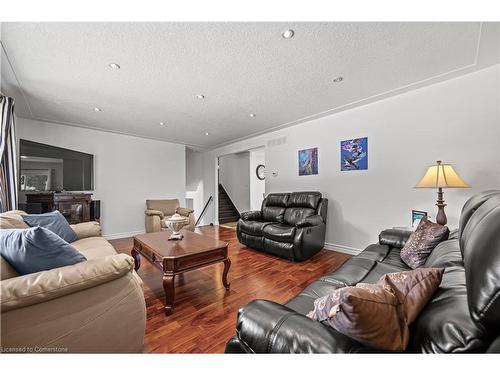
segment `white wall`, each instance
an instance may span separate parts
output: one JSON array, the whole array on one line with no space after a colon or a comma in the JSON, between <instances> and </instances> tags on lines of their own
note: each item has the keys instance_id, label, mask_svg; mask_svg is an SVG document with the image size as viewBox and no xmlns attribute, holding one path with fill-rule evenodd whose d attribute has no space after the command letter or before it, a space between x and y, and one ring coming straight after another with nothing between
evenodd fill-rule
<instances>
[{"instance_id":1,"label":"white wall","mask_svg":"<svg viewBox=\"0 0 500 375\"><path fill-rule=\"evenodd\" d=\"M265 149L266 148L262 147L257 149L249 150L250 158L249 162L250 166L250 210L260 210L265 192L265 180L260 180L257 176L256 171L257 165L265 165Z\"/></svg>"},{"instance_id":2,"label":"white wall","mask_svg":"<svg viewBox=\"0 0 500 375\"><path fill-rule=\"evenodd\" d=\"M219 181L222 185L231 199L236 208L240 213L246 211L250 210L250 177L249 173L250 163L250 156L248 151L239 152L240 153L226 155L219 157Z\"/></svg>"},{"instance_id":3,"label":"white wall","mask_svg":"<svg viewBox=\"0 0 500 375\"><path fill-rule=\"evenodd\" d=\"M211 195L214 190L214 163L217 156L266 145L266 193L283 191L318 190L329 199L328 224L326 241L329 247L354 251L376 241L379 230L394 226L409 226L411 209L426 210L433 218L436 213L435 201L436 195L434 190L413 188L428 166L438 159L453 164L463 179L471 185L472 189L450 189L445 191L449 227L456 227L462 205L469 196L484 189L498 188L500 184L499 155L500 134L499 113L499 68L496 66L477 72L302 124L237 142L206 153L204 170L205 194ZM339 141L364 136L369 137L369 169L365 171L340 172ZM319 175L298 176L297 150L310 147L319 147ZM207 220L213 220L213 210ZM271 176L272 171L279 174L275 177Z\"/></svg>"},{"instance_id":4,"label":"white wall","mask_svg":"<svg viewBox=\"0 0 500 375\"><path fill-rule=\"evenodd\" d=\"M198 219L199 215L201 215L205 202L203 202L203 196L204 188L202 175L203 161L203 153L197 151L186 147L186 205L188 205L188 200L191 200L193 209L194 209L195 218Z\"/></svg>"},{"instance_id":5,"label":"white wall","mask_svg":"<svg viewBox=\"0 0 500 375\"><path fill-rule=\"evenodd\" d=\"M118 238L144 232L144 218L145 200L149 198L178 198L182 204L185 196L185 146L181 145L69 126L17 118L17 137L25 139L94 154L94 184L93 199L101 199L101 221L103 232L108 238Z\"/></svg>"}]
</instances>

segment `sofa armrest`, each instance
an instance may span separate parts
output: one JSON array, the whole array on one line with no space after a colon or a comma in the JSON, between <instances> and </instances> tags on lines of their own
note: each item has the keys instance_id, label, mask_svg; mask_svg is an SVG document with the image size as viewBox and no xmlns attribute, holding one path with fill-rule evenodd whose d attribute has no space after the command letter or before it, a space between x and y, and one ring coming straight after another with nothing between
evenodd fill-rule
<instances>
[{"instance_id":1,"label":"sofa armrest","mask_svg":"<svg viewBox=\"0 0 500 375\"><path fill-rule=\"evenodd\" d=\"M176 210L177 213L182 216L189 217L190 214L194 212L194 210L189 208L178 207Z\"/></svg>"},{"instance_id":2,"label":"sofa armrest","mask_svg":"<svg viewBox=\"0 0 500 375\"><path fill-rule=\"evenodd\" d=\"M256 211L250 211L242 212L240 215L241 219L245 220L258 220L262 219L262 212L260 211L254 210Z\"/></svg>"},{"instance_id":3,"label":"sofa armrest","mask_svg":"<svg viewBox=\"0 0 500 375\"><path fill-rule=\"evenodd\" d=\"M100 223L95 221L90 221L92 222L86 222L70 225L70 226L76 234L79 240L80 239L91 237L100 237L101 235L101 228Z\"/></svg>"},{"instance_id":4,"label":"sofa armrest","mask_svg":"<svg viewBox=\"0 0 500 375\"><path fill-rule=\"evenodd\" d=\"M379 235L379 244L398 248L402 249L405 245L410 236L414 232L410 230L398 229L387 229L382 231Z\"/></svg>"},{"instance_id":5,"label":"sofa armrest","mask_svg":"<svg viewBox=\"0 0 500 375\"><path fill-rule=\"evenodd\" d=\"M146 209L144 213L145 213L146 216L160 216L160 219L163 219L164 217L164 213L162 211L156 210Z\"/></svg>"},{"instance_id":6,"label":"sofa armrest","mask_svg":"<svg viewBox=\"0 0 500 375\"><path fill-rule=\"evenodd\" d=\"M314 215L303 219L296 223L296 227L307 227L314 226L318 225L323 224L323 218L319 215Z\"/></svg>"},{"instance_id":7,"label":"sofa armrest","mask_svg":"<svg viewBox=\"0 0 500 375\"><path fill-rule=\"evenodd\" d=\"M2 313L12 310L44 302L102 284L119 278L134 271L134 262L133 258L125 254L117 254L86 261L77 264L3 280L0 284L1 291L0 298L0 304Z\"/></svg>"},{"instance_id":8,"label":"sofa armrest","mask_svg":"<svg viewBox=\"0 0 500 375\"><path fill-rule=\"evenodd\" d=\"M349 352L360 345L338 332L287 307L267 300L255 300L248 304L239 311L237 322L237 338L255 353L332 353Z\"/></svg>"}]
</instances>

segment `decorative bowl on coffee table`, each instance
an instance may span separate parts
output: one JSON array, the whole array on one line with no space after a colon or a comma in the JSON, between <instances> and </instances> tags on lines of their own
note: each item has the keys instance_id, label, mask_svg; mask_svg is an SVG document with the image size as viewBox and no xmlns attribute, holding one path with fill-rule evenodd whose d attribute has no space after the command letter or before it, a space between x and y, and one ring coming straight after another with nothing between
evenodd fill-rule
<instances>
[{"instance_id":1,"label":"decorative bowl on coffee table","mask_svg":"<svg viewBox=\"0 0 500 375\"><path fill-rule=\"evenodd\" d=\"M182 216L177 213L174 214L174 215L167 219L165 219L165 223L169 229L173 232L169 238L169 240L180 240L184 237L183 236L180 232L180 231L186 224L186 218Z\"/></svg>"}]
</instances>

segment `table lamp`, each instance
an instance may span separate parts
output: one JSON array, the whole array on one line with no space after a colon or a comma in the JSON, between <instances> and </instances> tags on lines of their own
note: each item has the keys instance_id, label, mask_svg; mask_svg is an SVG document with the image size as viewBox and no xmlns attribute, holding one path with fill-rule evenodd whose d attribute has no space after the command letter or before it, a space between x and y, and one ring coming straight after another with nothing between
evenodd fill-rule
<instances>
[{"instance_id":1,"label":"table lamp","mask_svg":"<svg viewBox=\"0 0 500 375\"><path fill-rule=\"evenodd\" d=\"M438 212L436 218L436 222L441 225L447 225L447 218L444 209L445 205L443 197L443 188L469 188L470 186L463 181L450 164L444 164L438 160L436 165L429 166L425 174L415 187L416 188L438 188L438 196L436 205L438 208Z\"/></svg>"}]
</instances>

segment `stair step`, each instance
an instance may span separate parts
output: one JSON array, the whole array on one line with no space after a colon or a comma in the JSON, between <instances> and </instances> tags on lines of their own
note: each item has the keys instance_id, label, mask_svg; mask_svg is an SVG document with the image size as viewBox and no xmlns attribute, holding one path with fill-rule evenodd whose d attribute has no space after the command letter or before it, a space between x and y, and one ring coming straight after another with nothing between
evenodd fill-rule
<instances>
[{"instance_id":1,"label":"stair step","mask_svg":"<svg viewBox=\"0 0 500 375\"><path fill-rule=\"evenodd\" d=\"M219 224L223 224L231 222L235 222L239 220L237 218L235 219L219 219Z\"/></svg>"},{"instance_id":2,"label":"stair step","mask_svg":"<svg viewBox=\"0 0 500 375\"><path fill-rule=\"evenodd\" d=\"M223 220L228 221L238 221L239 219L239 217L235 216L221 216L223 217L219 217L219 221Z\"/></svg>"},{"instance_id":3,"label":"stair step","mask_svg":"<svg viewBox=\"0 0 500 375\"><path fill-rule=\"evenodd\" d=\"M239 218L239 214L233 213L219 213L219 218L224 217L235 217Z\"/></svg>"}]
</instances>

